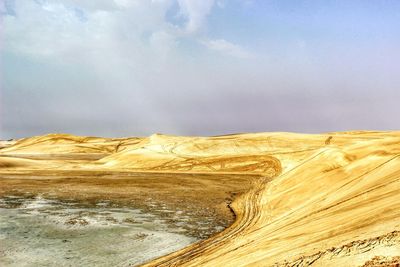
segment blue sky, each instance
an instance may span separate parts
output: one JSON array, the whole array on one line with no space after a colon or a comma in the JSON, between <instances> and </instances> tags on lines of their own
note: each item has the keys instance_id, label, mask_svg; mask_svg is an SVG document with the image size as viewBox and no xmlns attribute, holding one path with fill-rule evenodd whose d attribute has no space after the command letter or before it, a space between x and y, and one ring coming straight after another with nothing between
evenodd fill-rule
<instances>
[{"instance_id":1,"label":"blue sky","mask_svg":"<svg viewBox=\"0 0 400 267\"><path fill-rule=\"evenodd\" d=\"M400 78L398 73L400 58L400 1L306 1L206 0L31 0L0 0L1 24L1 41L0 138L16 138L53 132L64 132L83 135L122 136L148 135L155 132L184 135L211 135L240 132L279 131L314 132L338 131L356 129L372 129L383 130L398 129L400 108L397 103L400 96Z\"/></svg>"}]
</instances>

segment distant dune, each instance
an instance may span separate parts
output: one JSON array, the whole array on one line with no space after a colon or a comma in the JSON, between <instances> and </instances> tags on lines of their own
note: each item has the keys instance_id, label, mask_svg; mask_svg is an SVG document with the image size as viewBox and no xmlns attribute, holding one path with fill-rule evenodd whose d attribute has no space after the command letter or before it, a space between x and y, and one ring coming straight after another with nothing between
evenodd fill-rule
<instances>
[{"instance_id":1,"label":"distant dune","mask_svg":"<svg viewBox=\"0 0 400 267\"><path fill-rule=\"evenodd\" d=\"M53 134L23 139L0 147L0 177L10 177L14 174L38 174L50 171L60 172L77 171L98 173L105 172L123 172L186 173L193 174L193 180L200 182L203 176L195 174L244 176L259 175L246 192L236 196L230 206L236 215L236 220L229 228L205 240L179 251L152 261L145 266L310 266L391 266L399 262L400 250L400 132L355 131L320 134L268 133L244 134L210 137L182 137L157 134L142 138L115 138L79 137L63 134ZM229 180L218 186L228 186ZM169 193L174 194L175 187L171 187Z\"/></svg>"}]
</instances>

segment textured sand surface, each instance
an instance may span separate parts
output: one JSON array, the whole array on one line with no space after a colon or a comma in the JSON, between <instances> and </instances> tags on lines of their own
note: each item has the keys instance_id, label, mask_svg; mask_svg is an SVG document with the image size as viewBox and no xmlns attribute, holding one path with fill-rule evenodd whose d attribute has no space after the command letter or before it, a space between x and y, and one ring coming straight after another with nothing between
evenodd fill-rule
<instances>
[{"instance_id":1,"label":"textured sand surface","mask_svg":"<svg viewBox=\"0 0 400 267\"><path fill-rule=\"evenodd\" d=\"M50 135L25 139L4 146L0 151L0 181L11 188L9 181L50 172L55 179L60 172L103 173L161 173L168 176L177 173L190 174L197 185L192 185L194 192L204 183L207 188L204 194L210 196L233 183L237 185L226 190L226 195L247 184L239 194L232 195L233 201L231 206L236 216L234 223L224 231L179 251L150 262L147 266L310 266L370 266L375 263L388 266L399 259L400 251L399 230L400 226L400 132L373 132L359 131L315 135L280 133L243 134L213 137L176 137L156 134L146 138L134 138L112 139L81 137L66 135ZM180 190L174 186L163 189L173 195ZM169 182L173 185L181 184L185 188L183 179L177 183L172 177ZM238 182L237 177L248 177L249 183ZM214 182L208 182L204 175L209 175ZM218 177L230 177L218 183ZM201 205L202 199L198 198L196 203ZM149 181L149 187L156 181Z\"/></svg>"},{"instance_id":2,"label":"textured sand surface","mask_svg":"<svg viewBox=\"0 0 400 267\"><path fill-rule=\"evenodd\" d=\"M171 224L158 216L127 207L120 206L110 202L99 202L93 205L70 201L60 201L56 199L46 199L39 196L32 198L11 196L0 199L0 263L1 267L62 266L96 266L100 267L137 265L148 261L154 258L180 249L196 241L196 238L188 235L186 230L179 226L179 222L175 224ZM190 222L184 224L189 226ZM192 225L193 228L199 225Z\"/></svg>"}]
</instances>

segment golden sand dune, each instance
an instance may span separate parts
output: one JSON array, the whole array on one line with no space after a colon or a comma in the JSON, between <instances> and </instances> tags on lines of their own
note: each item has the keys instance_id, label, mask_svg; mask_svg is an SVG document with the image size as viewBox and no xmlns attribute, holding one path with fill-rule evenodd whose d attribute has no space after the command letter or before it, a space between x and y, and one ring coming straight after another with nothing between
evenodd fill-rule
<instances>
[{"instance_id":1,"label":"golden sand dune","mask_svg":"<svg viewBox=\"0 0 400 267\"><path fill-rule=\"evenodd\" d=\"M46 158L50 159L59 158L80 158L80 156L84 158L101 158L112 153L114 153L136 145L142 141L142 138L119 138L111 139L95 137L82 137L65 134L47 134L49 135L39 136L17 140L13 144L3 148L0 150L2 154L11 155L15 157L40 158Z\"/></svg>"},{"instance_id":2,"label":"golden sand dune","mask_svg":"<svg viewBox=\"0 0 400 267\"><path fill-rule=\"evenodd\" d=\"M326 266L362 266L381 260L382 265L395 261L400 254L400 132L359 132L330 133L317 135L282 133L243 134L212 137L184 137L153 135L147 138L136 138L114 139L75 137L67 135L52 135L25 139L0 150L0 175L18 170L40 169L44 171L52 168L65 170L78 168L93 172L112 171L122 171L136 173L142 171L166 173L208 173L217 176L229 172L233 184L235 176L260 175L246 192L237 196L230 205L236 216L235 222L222 232L179 251L150 262L147 266ZM37 154L62 154L71 155L63 166L62 159L39 158L32 160L28 155ZM74 158L77 154L98 153L101 158ZM193 175L192 180L201 182L204 176ZM171 186L170 193L177 189ZM12 159L18 153L19 159ZM221 189L219 183L216 191ZM208 191L213 194L211 186Z\"/></svg>"}]
</instances>

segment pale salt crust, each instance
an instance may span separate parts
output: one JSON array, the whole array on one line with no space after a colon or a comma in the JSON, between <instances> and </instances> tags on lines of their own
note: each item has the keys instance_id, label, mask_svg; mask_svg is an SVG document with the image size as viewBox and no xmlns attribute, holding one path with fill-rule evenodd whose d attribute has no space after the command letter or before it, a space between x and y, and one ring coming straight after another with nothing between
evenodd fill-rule
<instances>
[{"instance_id":1,"label":"pale salt crust","mask_svg":"<svg viewBox=\"0 0 400 267\"><path fill-rule=\"evenodd\" d=\"M40 196L32 199L20 199L13 197L0 200L0 266L125 266L141 264L152 259L180 249L198 240L198 239L184 235L184 230L176 226L167 225L165 221L151 214L144 213L137 209L109 207L108 203L99 203L93 207L82 207L73 203L67 203L45 199Z\"/></svg>"}]
</instances>

